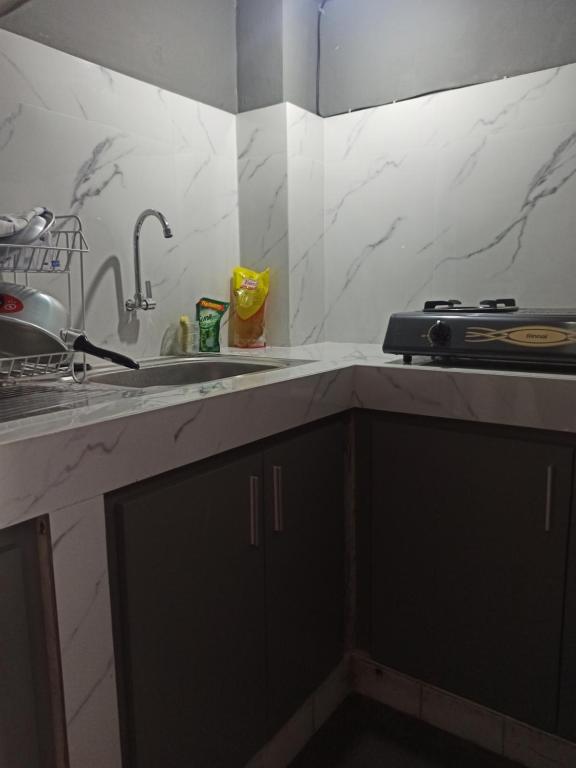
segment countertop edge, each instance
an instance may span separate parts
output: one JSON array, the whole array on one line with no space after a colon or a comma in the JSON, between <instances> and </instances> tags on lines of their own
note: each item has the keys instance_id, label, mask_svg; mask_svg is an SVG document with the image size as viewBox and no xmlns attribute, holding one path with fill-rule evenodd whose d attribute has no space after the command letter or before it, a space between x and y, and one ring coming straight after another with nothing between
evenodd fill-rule
<instances>
[{"instance_id":1,"label":"countertop edge","mask_svg":"<svg viewBox=\"0 0 576 768\"><path fill-rule=\"evenodd\" d=\"M87 424L75 414L68 425L37 436L20 433L16 439L0 444L0 480L3 490L0 506L0 528L40 515L49 513L139 481L353 408L360 408L575 434L576 430L576 379L568 376L402 366L395 359L385 358L376 346L360 349L347 346L339 357L333 344L322 350L318 344L309 354L324 352L325 359L241 382L233 382L203 391L192 390L188 399L184 390L161 397L149 396L145 407L138 408L138 397L133 412L103 413L102 418ZM297 358L303 348L294 348L289 356ZM288 350L274 350L269 356L279 357Z\"/></svg>"}]
</instances>

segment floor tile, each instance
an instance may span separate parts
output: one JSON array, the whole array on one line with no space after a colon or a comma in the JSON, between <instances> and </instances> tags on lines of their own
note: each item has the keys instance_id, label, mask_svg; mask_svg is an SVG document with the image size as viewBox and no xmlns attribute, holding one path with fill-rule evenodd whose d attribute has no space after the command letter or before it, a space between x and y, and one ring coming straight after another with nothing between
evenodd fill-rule
<instances>
[{"instance_id":1,"label":"floor tile","mask_svg":"<svg viewBox=\"0 0 576 768\"><path fill-rule=\"evenodd\" d=\"M576 745L550 735L544 734L525 725L507 718L505 724L504 753L513 759L521 760L522 764L530 768L574 768L576 764Z\"/></svg>"},{"instance_id":2,"label":"floor tile","mask_svg":"<svg viewBox=\"0 0 576 768\"><path fill-rule=\"evenodd\" d=\"M517 764L497 755L492 754L461 739L387 708L380 704L358 696L353 696L346 701L318 733L289 768L518 768Z\"/></svg>"},{"instance_id":3,"label":"floor tile","mask_svg":"<svg viewBox=\"0 0 576 768\"><path fill-rule=\"evenodd\" d=\"M422 686L420 682L384 667L379 667L371 660L356 656L353 661L354 679L354 688L356 692L406 714L415 717L420 715Z\"/></svg>"},{"instance_id":4,"label":"floor tile","mask_svg":"<svg viewBox=\"0 0 576 768\"><path fill-rule=\"evenodd\" d=\"M503 753L504 725L503 717L486 709L466 700L427 686L423 686L422 703L422 720L436 727L467 740L496 753Z\"/></svg>"}]
</instances>

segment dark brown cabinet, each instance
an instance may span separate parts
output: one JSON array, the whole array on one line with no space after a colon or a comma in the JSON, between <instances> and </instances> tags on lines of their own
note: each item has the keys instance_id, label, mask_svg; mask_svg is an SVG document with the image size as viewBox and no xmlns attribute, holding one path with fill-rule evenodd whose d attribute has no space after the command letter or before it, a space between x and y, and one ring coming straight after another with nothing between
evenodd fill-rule
<instances>
[{"instance_id":1,"label":"dark brown cabinet","mask_svg":"<svg viewBox=\"0 0 576 768\"><path fill-rule=\"evenodd\" d=\"M197 768L238 768L246 763L332 669L343 653L344 603L344 431L341 422L330 422L198 464L111 495L107 500L111 577L125 768L176 768L193 765Z\"/></svg>"},{"instance_id":2,"label":"dark brown cabinet","mask_svg":"<svg viewBox=\"0 0 576 768\"><path fill-rule=\"evenodd\" d=\"M244 764L265 739L265 676L264 559L262 547L256 546L261 535L261 503L257 492L262 468L258 455L201 465L180 476L144 484L134 492L110 498L110 521L113 527L114 561L112 567L117 637L116 651L121 683L120 699L125 768L147 768L187 766L235 766Z\"/></svg>"},{"instance_id":3,"label":"dark brown cabinet","mask_svg":"<svg viewBox=\"0 0 576 768\"><path fill-rule=\"evenodd\" d=\"M67 763L61 681L50 554L50 539L46 518L40 518L0 531L0 767L5 768L64 768Z\"/></svg>"},{"instance_id":4,"label":"dark brown cabinet","mask_svg":"<svg viewBox=\"0 0 576 768\"><path fill-rule=\"evenodd\" d=\"M566 593L564 617L564 627L562 649L562 662L560 676L560 693L558 727L559 735L576 743L576 511L574 507L576 503L576 473L573 491L573 508L570 535L568 542L568 565L566 583Z\"/></svg>"},{"instance_id":5,"label":"dark brown cabinet","mask_svg":"<svg viewBox=\"0 0 576 768\"><path fill-rule=\"evenodd\" d=\"M345 435L340 421L284 440L267 450L264 455L264 473L266 489L266 585L268 641L268 684L269 688L268 733L272 735L336 666L343 653L344 618L344 473Z\"/></svg>"},{"instance_id":6,"label":"dark brown cabinet","mask_svg":"<svg viewBox=\"0 0 576 768\"><path fill-rule=\"evenodd\" d=\"M372 653L377 661L551 732L556 730L573 454L573 448L466 428L417 424L374 416L371 425L372 598Z\"/></svg>"}]
</instances>

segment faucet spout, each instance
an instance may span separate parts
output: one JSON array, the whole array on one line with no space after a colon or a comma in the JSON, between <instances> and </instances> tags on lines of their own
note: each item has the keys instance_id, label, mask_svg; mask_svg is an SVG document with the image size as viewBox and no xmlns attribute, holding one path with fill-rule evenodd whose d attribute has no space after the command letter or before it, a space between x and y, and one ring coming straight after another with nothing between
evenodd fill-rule
<instances>
[{"instance_id":1,"label":"faucet spout","mask_svg":"<svg viewBox=\"0 0 576 768\"><path fill-rule=\"evenodd\" d=\"M153 209L146 209L139 215L134 228L133 240L134 258L135 286L135 291L134 298L126 300L125 304L127 311L133 311L138 309L149 310L156 308L156 303L152 298L151 282L146 280L146 290L145 295L142 289L142 282L140 248L140 236L143 223L149 217L154 217L158 219L162 227L164 237L169 238L173 237L173 232L165 216L160 211Z\"/></svg>"}]
</instances>

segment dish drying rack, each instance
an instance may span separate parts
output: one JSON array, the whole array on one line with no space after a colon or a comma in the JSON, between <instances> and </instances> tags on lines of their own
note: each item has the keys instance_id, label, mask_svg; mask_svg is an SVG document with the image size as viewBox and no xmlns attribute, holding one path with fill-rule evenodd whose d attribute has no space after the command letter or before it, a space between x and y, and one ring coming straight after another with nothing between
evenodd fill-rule
<instances>
[{"instance_id":1,"label":"dish drying rack","mask_svg":"<svg viewBox=\"0 0 576 768\"><path fill-rule=\"evenodd\" d=\"M78 260L79 264L80 317L83 332L86 324L84 278L84 256L89 250L80 219L77 215L60 215L55 217L52 228L29 245L4 244L0 242L0 274L12 273L16 283L18 275L24 275L24 284L29 285L30 275L60 275L67 280L68 310L70 316L72 311L72 281L71 268L73 261ZM81 377L77 376L74 366L75 351L70 350L61 352L17 357L2 357L0 352L0 385L8 384L33 378L40 378L52 379L71 375L76 382L84 381L86 367L85 353L81 367L84 372Z\"/></svg>"}]
</instances>

